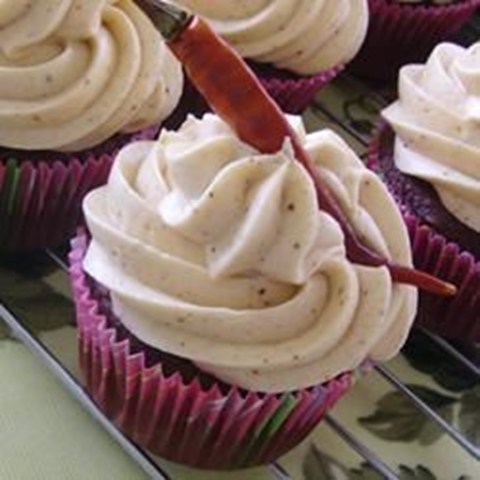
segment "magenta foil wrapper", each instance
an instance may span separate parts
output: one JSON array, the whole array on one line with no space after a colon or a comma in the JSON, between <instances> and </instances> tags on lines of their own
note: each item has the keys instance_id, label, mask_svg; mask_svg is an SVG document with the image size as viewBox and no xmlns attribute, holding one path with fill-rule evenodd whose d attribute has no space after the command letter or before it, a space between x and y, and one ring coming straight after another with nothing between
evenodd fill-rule
<instances>
[{"instance_id":1,"label":"magenta foil wrapper","mask_svg":"<svg viewBox=\"0 0 480 480\"><path fill-rule=\"evenodd\" d=\"M88 243L85 235L73 239L70 257L70 271L76 307L80 366L83 373L87 389L97 404L116 425L136 442L152 452L170 460L196 467L212 469L234 469L269 463L299 444L312 430L335 403L352 386L354 374L346 373L322 385L294 392L271 394L253 392L219 383L215 380L205 387L197 377L185 380L181 370L166 374L161 361L147 367L146 351L134 352L129 339L120 340L107 315L101 313L98 297L92 292L91 281L82 270L82 263Z\"/></svg>"},{"instance_id":2,"label":"magenta foil wrapper","mask_svg":"<svg viewBox=\"0 0 480 480\"><path fill-rule=\"evenodd\" d=\"M49 247L56 247L74 235L78 224L82 221L81 204L84 196L91 190L106 183L114 157L120 148L129 141L151 139L155 138L158 132L158 126L130 135L121 136L121 141L109 142L109 146L114 147L107 153L82 153L79 159L73 153L68 160L56 160L53 152L48 152L48 159L42 160L36 152L34 159L29 159L29 151L21 152L22 158L15 158L10 151L6 155L0 147L0 253L7 254L32 251Z\"/></svg>"},{"instance_id":3,"label":"magenta foil wrapper","mask_svg":"<svg viewBox=\"0 0 480 480\"><path fill-rule=\"evenodd\" d=\"M375 80L384 80L396 78L399 68L405 64L412 63L424 62L436 44L449 38L453 35L465 24L480 5L480 0L468 0L449 5L422 5L400 4L383 0L369 0L369 7L370 15L367 36L361 49L350 65L350 70L358 75Z\"/></svg>"}]
</instances>

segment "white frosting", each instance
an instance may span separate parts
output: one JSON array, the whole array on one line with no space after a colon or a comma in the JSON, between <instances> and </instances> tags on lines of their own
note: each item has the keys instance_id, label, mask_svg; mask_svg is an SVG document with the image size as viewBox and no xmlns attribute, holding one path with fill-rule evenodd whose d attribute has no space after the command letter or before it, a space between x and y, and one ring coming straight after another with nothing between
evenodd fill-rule
<instances>
[{"instance_id":1,"label":"white frosting","mask_svg":"<svg viewBox=\"0 0 480 480\"><path fill-rule=\"evenodd\" d=\"M0 5L0 145L13 148L76 151L95 145L121 131L127 132L156 124L168 116L178 102L182 89L182 74L180 65L167 48L153 25L132 0L45 0L34 2L30 0L4 0Z\"/></svg>"},{"instance_id":2,"label":"white frosting","mask_svg":"<svg viewBox=\"0 0 480 480\"><path fill-rule=\"evenodd\" d=\"M302 166L293 159L289 142L277 154L263 155L238 140L229 127L210 113L200 120L190 117L177 133L163 132L158 142L139 142L123 149L116 160L107 185L89 194L83 206L92 238L84 265L86 271L111 291L114 308L126 327L143 341L162 350L193 360L202 368L235 385L262 391L284 391L318 384L360 364L367 356L380 361L395 355L407 336L416 308L416 288L392 283L387 269L353 265L346 257L342 230L331 216L318 210L313 182ZM362 163L335 133L325 130L306 136L299 117L291 120L321 173L343 205L356 228L378 250L405 265L411 264L408 238L401 216L383 184Z\"/></svg>"},{"instance_id":3,"label":"white frosting","mask_svg":"<svg viewBox=\"0 0 480 480\"><path fill-rule=\"evenodd\" d=\"M251 0L247 1L229 0L170 0L170 3L185 7L205 17L214 29L230 43L244 57L278 66L302 74L313 74L348 62L358 51L366 35L368 20L368 9L367 0Z\"/></svg>"},{"instance_id":4,"label":"white frosting","mask_svg":"<svg viewBox=\"0 0 480 480\"><path fill-rule=\"evenodd\" d=\"M459 220L480 233L480 42L467 49L457 45L444 43L436 47L425 65L410 65L401 69L399 81L399 100L382 112L396 132L395 151L395 164L403 172L425 180L431 184L438 193L443 204Z\"/></svg>"}]
</instances>

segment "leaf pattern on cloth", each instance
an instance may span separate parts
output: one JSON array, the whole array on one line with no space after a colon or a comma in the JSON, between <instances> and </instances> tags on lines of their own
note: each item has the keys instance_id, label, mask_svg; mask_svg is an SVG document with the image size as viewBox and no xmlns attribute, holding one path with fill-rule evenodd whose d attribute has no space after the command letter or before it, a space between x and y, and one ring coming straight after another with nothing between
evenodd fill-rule
<instances>
[{"instance_id":1,"label":"leaf pattern on cloth","mask_svg":"<svg viewBox=\"0 0 480 480\"><path fill-rule=\"evenodd\" d=\"M329 455L321 451L316 445L312 443L304 459L302 467L304 480L382 480L384 477L374 470L370 465L365 462L361 464L358 468L349 468Z\"/></svg>"},{"instance_id":2,"label":"leaf pattern on cloth","mask_svg":"<svg viewBox=\"0 0 480 480\"><path fill-rule=\"evenodd\" d=\"M440 438L444 432L422 413L414 405L405 395L397 391L392 391L383 396L377 403L375 412L367 417L359 418L359 423L376 436L389 441L398 441L409 442L417 440L423 445L430 445ZM451 396L446 396L426 387L418 385L407 385L411 390L449 423L453 422L453 407L457 399Z\"/></svg>"},{"instance_id":3,"label":"leaf pattern on cloth","mask_svg":"<svg viewBox=\"0 0 480 480\"><path fill-rule=\"evenodd\" d=\"M304 480L381 480L385 478L366 462L361 463L360 467L354 468L350 468L329 455L321 451L316 445L312 443L304 459L302 472ZM437 480L438 477L427 467L420 464L414 467L400 464L397 472L399 480ZM470 476L460 475L455 480L473 480Z\"/></svg>"},{"instance_id":4,"label":"leaf pattern on cloth","mask_svg":"<svg viewBox=\"0 0 480 480\"><path fill-rule=\"evenodd\" d=\"M452 361L452 357L445 354L445 349L430 340L427 335L418 330L414 330L402 351L410 365L417 370L432 377L441 387L454 392L459 392L470 389L479 383L478 378L475 374L464 367L458 362ZM457 343L453 346L475 364L480 365L480 348L470 345L462 345Z\"/></svg>"},{"instance_id":5,"label":"leaf pattern on cloth","mask_svg":"<svg viewBox=\"0 0 480 480\"><path fill-rule=\"evenodd\" d=\"M438 477L433 474L429 469L422 465L418 465L414 468L411 468L405 465L400 465L399 470L399 480L437 480ZM472 480L470 476L461 475L455 480Z\"/></svg>"},{"instance_id":6,"label":"leaf pattern on cloth","mask_svg":"<svg viewBox=\"0 0 480 480\"><path fill-rule=\"evenodd\" d=\"M427 468L419 464L416 468L411 468L404 465L400 465L399 472L399 480L436 480L436 476Z\"/></svg>"},{"instance_id":7,"label":"leaf pattern on cloth","mask_svg":"<svg viewBox=\"0 0 480 480\"><path fill-rule=\"evenodd\" d=\"M26 326L35 332L54 330L74 322L72 304L67 298L59 293L43 279L58 271L58 267L46 258L44 254L6 259L0 260L0 302L4 303ZM68 283L67 275L62 273L61 278L63 282Z\"/></svg>"},{"instance_id":8,"label":"leaf pattern on cloth","mask_svg":"<svg viewBox=\"0 0 480 480\"><path fill-rule=\"evenodd\" d=\"M460 400L460 408L458 421L460 430L464 433L469 440L476 445L480 445L480 385L477 385L477 387L463 394Z\"/></svg>"}]
</instances>

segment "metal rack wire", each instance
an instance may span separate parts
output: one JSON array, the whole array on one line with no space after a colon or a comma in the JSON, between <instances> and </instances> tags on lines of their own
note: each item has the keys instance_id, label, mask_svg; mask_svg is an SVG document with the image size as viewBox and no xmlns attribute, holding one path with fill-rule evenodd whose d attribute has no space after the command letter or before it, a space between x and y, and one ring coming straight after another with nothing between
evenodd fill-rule
<instances>
[{"instance_id":1,"label":"metal rack wire","mask_svg":"<svg viewBox=\"0 0 480 480\"><path fill-rule=\"evenodd\" d=\"M62 365L60 361L24 324L21 319L14 315L7 306L0 303L0 316L10 328L12 336L26 345L52 372L81 404L124 449L151 479L168 480L172 478L150 456L119 431L103 414L96 406L79 383ZM480 460L480 447L467 438L442 417L423 400L391 369L385 366L375 365L376 372L397 391L406 396L413 405L447 434L475 459ZM338 419L330 414L325 419L326 425L333 431L383 478L398 480L399 476L384 461ZM470 360L447 341L425 331L425 337L443 351L445 355L475 377L476 381L480 382L480 366ZM319 101L316 105L316 109L329 120L341 127L345 132L366 148L368 141L368 134L359 131L339 113L333 111ZM340 81L349 87L366 94L380 109L388 101L382 94L373 91L364 84L346 75L342 75ZM278 463L272 463L269 468L272 478L279 480L292 480L290 474ZM46 251L50 261L66 271L67 267L63 254L53 251ZM468 26L467 34L474 38L480 38L480 23L474 22Z\"/></svg>"}]
</instances>

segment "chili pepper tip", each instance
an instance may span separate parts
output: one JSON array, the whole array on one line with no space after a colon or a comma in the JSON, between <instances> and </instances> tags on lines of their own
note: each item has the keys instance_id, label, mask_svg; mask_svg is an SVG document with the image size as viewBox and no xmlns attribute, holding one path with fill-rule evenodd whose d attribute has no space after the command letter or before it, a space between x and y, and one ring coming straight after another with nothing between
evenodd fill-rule
<instances>
[{"instance_id":1,"label":"chili pepper tip","mask_svg":"<svg viewBox=\"0 0 480 480\"><path fill-rule=\"evenodd\" d=\"M393 280L399 283L409 284L417 287L420 289L436 295L448 297L455 296L457 292L457 287L450 283L442 280L425 272L421 271L415 269L394 264L388 264L389 269Z\"/></svg>"}]
</instances>

